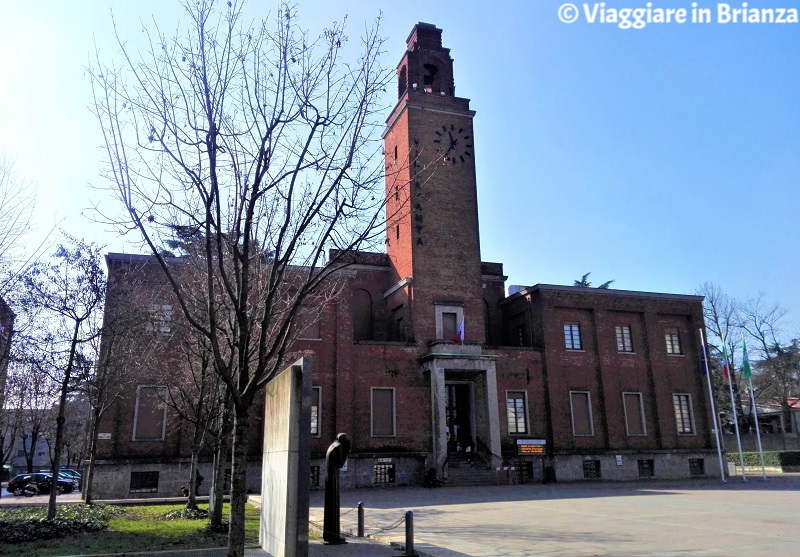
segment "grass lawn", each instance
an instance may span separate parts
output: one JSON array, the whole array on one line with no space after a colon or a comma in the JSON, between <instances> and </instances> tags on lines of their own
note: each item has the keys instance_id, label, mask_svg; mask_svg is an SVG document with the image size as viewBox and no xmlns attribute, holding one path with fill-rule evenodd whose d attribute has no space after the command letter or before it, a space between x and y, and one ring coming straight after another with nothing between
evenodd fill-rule
<instances>
[{"instance_id":1,"label":"grass lawn","mask_svg":"<svg viewBox=\"0 0 800 557\"><path fill-rule=\"evenodd\" d=\"M182 509L185 505L166 505L126 506L123 514L110 520L105 531L81 534L66 538L0 545L0 556L50 557L57 556L102 553L116 553L209 548L227 546L227 536L223 534L208 534L204 530L208 520L164 520L163 516L170 511ZM246 545L258 544L259 510L250 505L246 505ZM230 510L227 503L223 508L226 517ZM46 507L42 512L46 515Z\"/></svg>"}]
</instances>

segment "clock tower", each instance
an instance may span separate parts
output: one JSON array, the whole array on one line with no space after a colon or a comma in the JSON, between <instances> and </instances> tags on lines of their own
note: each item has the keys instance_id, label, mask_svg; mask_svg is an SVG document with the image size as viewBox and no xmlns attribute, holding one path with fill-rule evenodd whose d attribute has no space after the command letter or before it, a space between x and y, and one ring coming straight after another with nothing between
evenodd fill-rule
<instances>
[{"instance_id":1,"label":"clock tower","mask_svg":"<svg viewBox=\"0 0 800 557\"><path fill-rule=\"evenodd\" d=\"M482 293L473 124L474 111L470 110L468 99L456 97L453 73L453 62L448 49L442 47L442 30L429 23L417 23L407 39L407 50L397 68L399 100L387 122L385 134L387 217L387 252L391 262L395 284L387 298L401 338L425 341L436 339L447 340L457 336L461 321L465 326L465 339L469 342L484 342L484 305Z\"/></svg>"}]
</instances>

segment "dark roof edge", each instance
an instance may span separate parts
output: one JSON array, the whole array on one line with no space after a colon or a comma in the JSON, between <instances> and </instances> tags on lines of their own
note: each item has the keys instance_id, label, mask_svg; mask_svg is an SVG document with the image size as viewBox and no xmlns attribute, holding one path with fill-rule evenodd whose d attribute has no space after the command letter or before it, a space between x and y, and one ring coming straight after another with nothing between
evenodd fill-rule
<instances>
[{"instance_id":1,"label":"dark roof edge","mask_svg":"<svg viewBox=\"0 0 800 557\"><path fill-rule=\"evenodd\" d=\"M537 284L526 288L504 299L503 302L507 301L526 294L530 294L536 291L543 291L572 293L576 293L592 295L603 295L608 296L613 295L631 297L667 299L685 301L703 301L705 297L697 295L676 294L612 289L588 288L571 286L544 284Z\"/></svg>"}]
</instances>

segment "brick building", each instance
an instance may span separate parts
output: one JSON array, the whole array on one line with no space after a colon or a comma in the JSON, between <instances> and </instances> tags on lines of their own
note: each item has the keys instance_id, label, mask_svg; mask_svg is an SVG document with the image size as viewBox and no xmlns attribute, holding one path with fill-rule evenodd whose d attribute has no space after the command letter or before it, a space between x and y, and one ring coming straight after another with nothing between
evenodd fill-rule
<instances>
[{"instance_id":1,"label":"brick building","mask_svg":"<svg viewBox=\"0 0 800 557\"><path fill-rule=\"evenodd\" d=\"M324 476L324 451L339 431L347 432L354 446L341 481L345 487L381 484L421 484L428 469L453 482L494 481L496 466L511 462L523 480L544 480L667 478L718 474L708 399L699 365L699 329L703 327L702 297L547 285L519 288L507 297L502 264L482 262L480 251L472 112L469 100L455 96L452 59L441 41L441 29L422 22L413 28L398 68L398 100L384 131L387 206L386 253L350 253L341 292L297 342L297 348L313 352L312 433L312 480ZM155 386L143 379L118 405L107 423L113 439L100 442L100 457L116 467L117 484L107 495L127 495L130 473L161 472L154 494L173 493L182 479L172 473L186 452L165 408L157 424L141 423L154 435L148 440L137 440L137 408ZM110 283L118 272L154 265L145 256L108 255ZM252 470L257 490L260 452L256 442Z\"/></svg>"}]
</instances>

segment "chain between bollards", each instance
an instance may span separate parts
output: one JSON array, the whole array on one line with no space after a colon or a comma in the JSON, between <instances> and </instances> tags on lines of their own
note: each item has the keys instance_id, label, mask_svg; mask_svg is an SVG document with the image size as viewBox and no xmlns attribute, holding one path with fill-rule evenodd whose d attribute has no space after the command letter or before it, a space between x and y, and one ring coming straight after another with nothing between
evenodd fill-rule
<instances>
[{"instance_id":1,"label":"chain between bollards","mask_svg":"<svg viewBox=\"0 0 800 557\"><path fill-rule=\"evenodd\" d=\"M357 537L362 538L364 537L364 508L362 502L358 502L357 508L358 510L358 520L357 533Z\"/></svg>"},{"instance_id":2,"label":"chain between bollards","mask_svg":"<svg viewBox=\"0 0 800 557\"><path fill-rule=\"evenodd\" d=\"M413 511L407 511L405 514L405 556L417 556L414 547Z\"/></svg>"}]
</instances>

